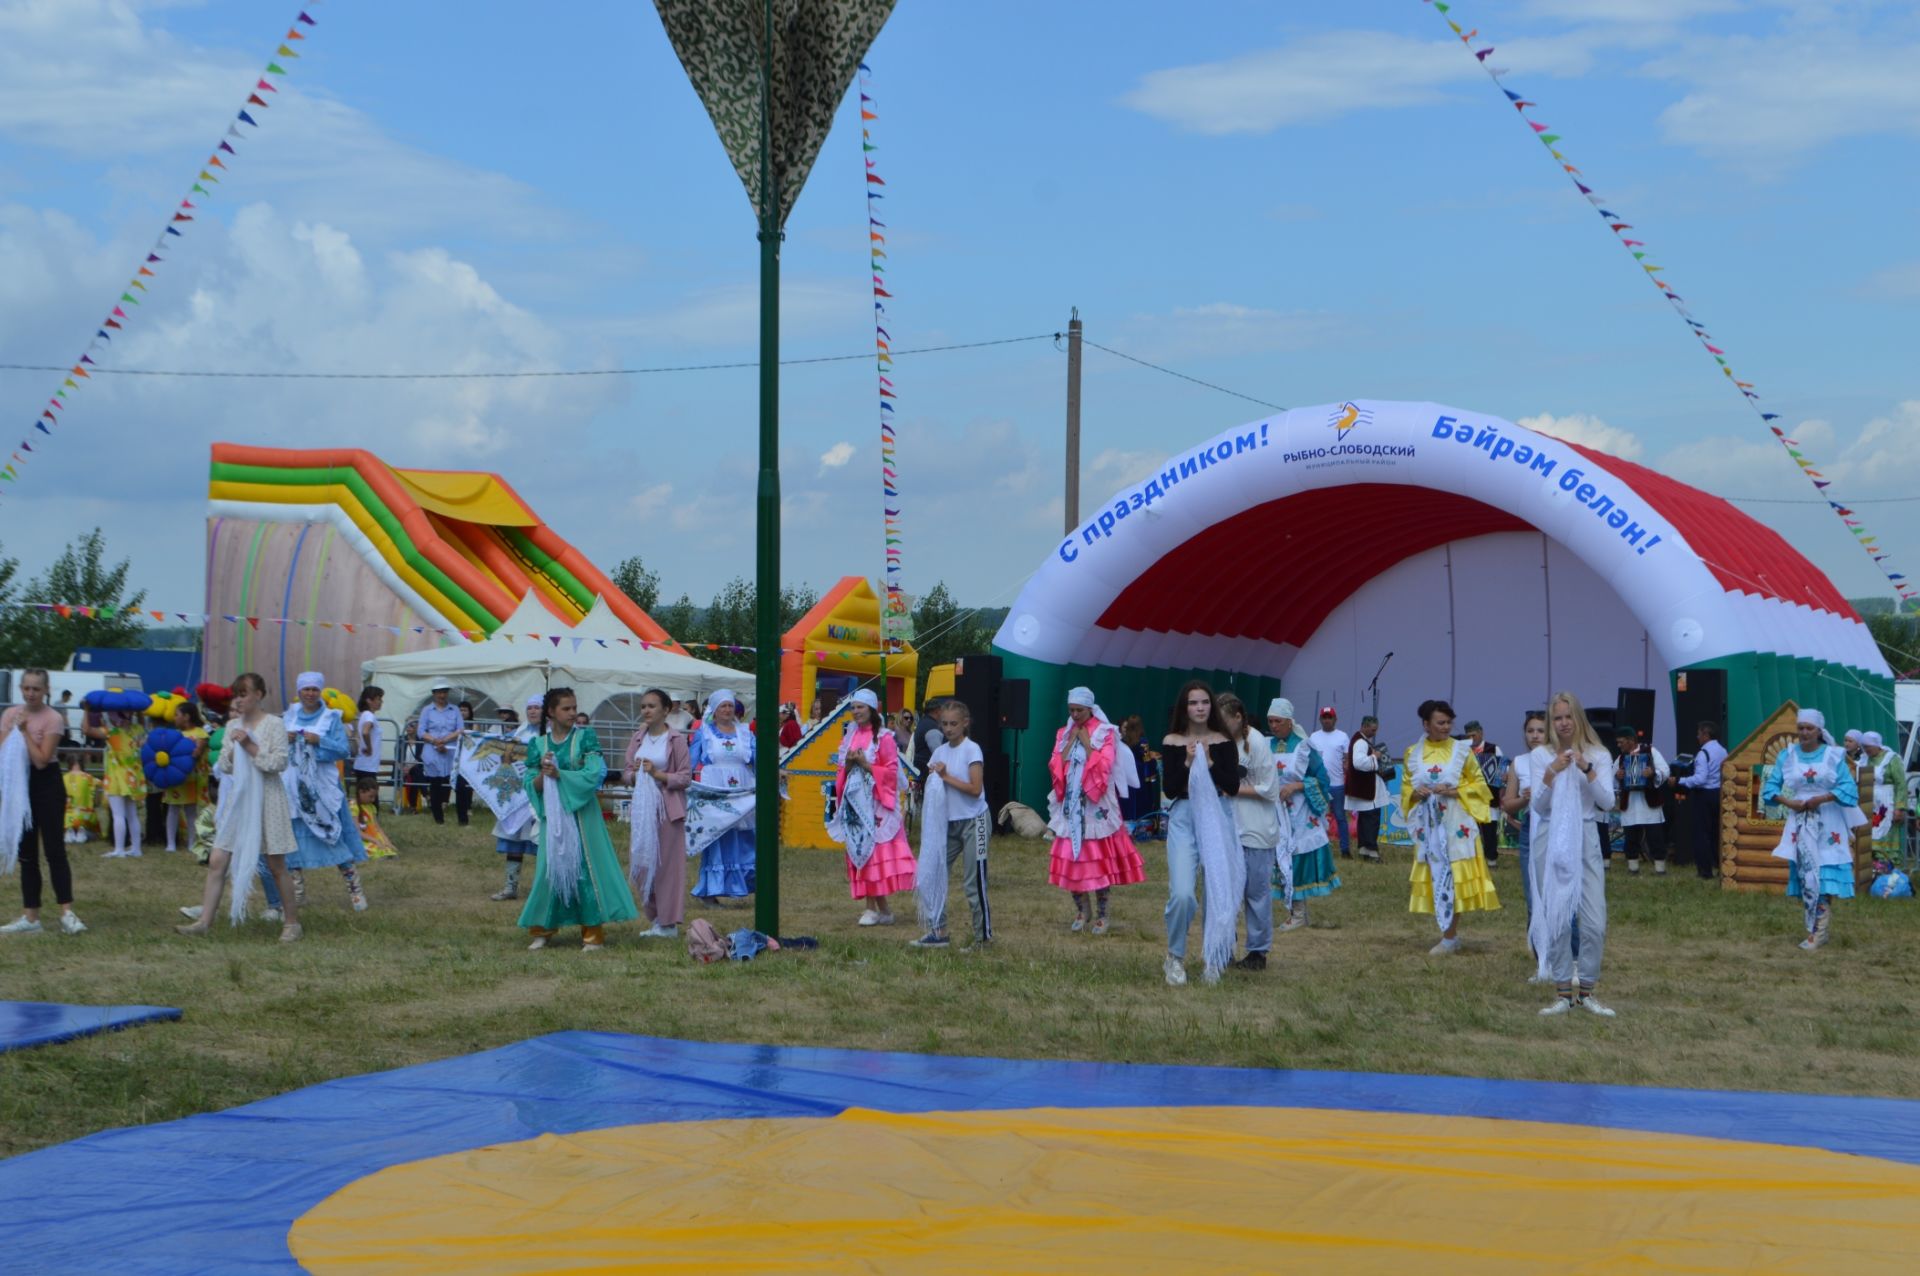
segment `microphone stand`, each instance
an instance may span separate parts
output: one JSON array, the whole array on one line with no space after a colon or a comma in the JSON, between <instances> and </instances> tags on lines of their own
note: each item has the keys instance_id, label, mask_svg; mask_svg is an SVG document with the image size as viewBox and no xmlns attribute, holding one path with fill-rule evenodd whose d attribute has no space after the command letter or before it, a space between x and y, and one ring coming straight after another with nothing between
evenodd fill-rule
<instances>
[{"instance_id":1,"label":"microphone stand","mask_svg":"<svg viewBox=\"0 0 1920 1276\"><path fill-rule=\"evenodd\" d=\"M1385 669L1395 653L1390 650L1383 659L1367 689L1371 699L1371 712L1374 717L1378 718L1379 702L1379 680Z\"/></svg>"}]
</instances>

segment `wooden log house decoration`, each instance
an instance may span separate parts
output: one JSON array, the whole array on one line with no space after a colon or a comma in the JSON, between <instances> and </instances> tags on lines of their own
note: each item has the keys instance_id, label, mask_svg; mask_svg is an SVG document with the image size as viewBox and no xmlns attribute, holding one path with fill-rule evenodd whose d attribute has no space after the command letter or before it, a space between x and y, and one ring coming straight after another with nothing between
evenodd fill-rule
<instances>
[{"instance_id":1,"label":"wooden log house decoration","mask_svg":"<svg viewBox=\"0 0 1920 1276\"><path fill-rule=\"evenodd\" d=\"M1788 700L1731 751L1724 768L1720 827L1722 886L1726 890L1780 892L1785 889L1789 871L1788 861L1773 856L1784 829L1783 811L1763 806L1760 798L1767 770L1781 749L1795 746L1799 706ZM1872 857L1865 827L1854 832L1853 851L1856 889L1864 893L1872 877Z\"/></svg>"}]
</instances>

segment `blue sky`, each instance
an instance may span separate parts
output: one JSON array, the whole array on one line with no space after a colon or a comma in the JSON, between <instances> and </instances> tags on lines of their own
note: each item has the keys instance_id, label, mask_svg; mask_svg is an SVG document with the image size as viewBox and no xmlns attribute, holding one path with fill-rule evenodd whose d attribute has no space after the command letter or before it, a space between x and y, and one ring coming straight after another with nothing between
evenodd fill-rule
<instances>
[{"instance_id":1,"label":"blue sky","mask_svg":"<svg viewBox=\"0 0 1920 1276\"><path fill-rule=\"evenodd\" d=\"M1428 399L1542 425L1732 496L1804 502L1813 494L1428 7L1412 0L1343 4L903 2L872 52L899 347L1052 333L1078 305L1090 339L1284 406L1365 397ZM579 0L565 6L329 0L273 107L110 357L127 367L379 371L633 367L753 358L756 244L748 204L647 3ZM1920 569L1920 504L1866 504L1915 493L1920 467L1920 381L1910 347L1920 309L1919 18L1909 5L1732 3L1727 0L1461 0L1453 15L1480 29L1592 184L1636 226L1715 337L1910 573ZM742 370L570 381L385 383L97 379L0 508L0 545L34 571L70 536L98 523L162 607L198 601L209 443L366 445L394 464L502 471L550 523L604 565L635 552L698 602L751 566L755 374ZM275 45L294 4L0 0L0 362L64 363L84 344ZM967 602L1006 603L1059 530L1064 360L1049 341L898 360L908 589L945 579ZM819 585L881 565L873 369L861 361L789 369L784 376L785 575ZM871 340L858 124L846 106L787 229L784 344L788 358L862 352ZM1162 456L1263 410L1088 350L1085 398L1086 503L1137 477ZM1749 503L1855 595L1885 591L1872 566L1822 505ZM0 372L0 407L24 425L56 383L50 374Z\"/></svg>"}]
</instances>

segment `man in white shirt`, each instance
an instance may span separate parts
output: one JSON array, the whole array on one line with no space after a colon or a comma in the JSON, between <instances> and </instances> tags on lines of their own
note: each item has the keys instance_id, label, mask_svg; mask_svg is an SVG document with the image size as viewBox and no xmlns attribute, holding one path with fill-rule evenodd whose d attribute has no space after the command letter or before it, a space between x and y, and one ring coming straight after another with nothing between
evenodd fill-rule
<instances>
[{"instance_id":1,"label":"man in white shirt","mask_svg":"<svg viewBox=\"0 0 1920 1276\"><path fill-rule=\"evenodd\" d=\"M1694 757L1692 774L1677 780L1678 785L1690 790L1689 803L1692 813L1690 828L1694 861L1699 878L1712 881L1720 859L1720 824L1722 769L1727 756L1726 750L1716 739L1717 723L1702 720L1697 727L1698 750Z\"/></svg>"},{"instance_id":2,"label":"man in white shirt","mask_svg":"<svg viewBox=\"0 0 1920 1276\"><path fill-rule=\"evenodd\" d=\"M1644 850L1654 859L1656 876L1668 872L1663 790L1670 776L1669 764L1652 744L1640 741L1632 726L1623 726L1615 733L1618 757L1615 772L1628 873L1637 875Z\"/></svg>"},{"instance_id":3,"label":"man in white shirt","mask_svg":"<svg viewBox=\"0 0 1920 1276\"><path fill-rule=\"evenodd\" d=\"M1345 779L1350 736L1337 728L1337 712L1333 706L1325 706L1319 712L1320 727L1309 736L1308 741L1320 757L1331 787L1329 813L1335 821L1342 858L1351 858L1350 842L1345 803Z\"/></svg>"},{"instance_id":4,"label":"man in white shirt","mask_svg":"<svg viewBox=\"0 0 1920 1276\"><path fill-rule=\"evenodd\" d=\"M1345 774L1346 806L1357 814L1357 852L1362 859L1376 861L1380 859L1378 839L1382 811L1392 800L1385 777L1380 774L1384 762L1390 771L1391 761L1376 744L1378 719L1369 715L1362 718L1359 730L1349 746Z\"/></svg>"}]
</instances>

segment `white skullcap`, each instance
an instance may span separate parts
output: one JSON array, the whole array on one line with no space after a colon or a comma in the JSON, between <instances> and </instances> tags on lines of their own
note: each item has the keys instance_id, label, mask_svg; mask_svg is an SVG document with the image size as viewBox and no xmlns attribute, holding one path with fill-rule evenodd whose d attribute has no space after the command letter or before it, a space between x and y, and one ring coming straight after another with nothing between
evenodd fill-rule
<instances>
[{"instance_id":1,"label":"white skullcap","mask_svg":"<svg viewBox=\"0 0 1920 1276\"><path fill-rule=\"evenodd\" d=\"M1284 718L1292 721L1295 715L1295 709L1290 699L1281 697L1273 699L1269 706L1267 713L1268 718Z\"/></svg>"},{"instance_id":2,"label":"white skullcap","mask_svg":"<svg viewBox=\"0 0 1920 1276\"><path fill-rule=\"evenodd\" d=\"M1864 745L1876 748L1883 747L1884 743L1881 733L1874 731L1868 731L1862 734L1861 740Z\"/></svg>"},{"instance_id":3,"label":"white skullcap","mask_svg":"<svg viewBox=\"0 0 1920 1276\"><path fill-rule=\"evenodd\" d=\"M1823 730L1825 726L1825 721L1823 713L1816 709L1804 708L1799 711L1797 721L1799 725L1812 725Z\"/></svg>"},{"instance_id":4,"label":"white skullcap","mask_svg":"<svg viewBox=\"0 0 1920 1276\"><path fill-rule=\"evenodd\" d=\"M1097 704L1097 700L1092 690L1083 686L1073 688L1067 693L1066 700L1070 706L1078 706L1092 708Z\"/></svg>"},{"instance_id":5,"label":"white skullcap","mask_svg":"<svg viewBox=\"0 0 1920 1276\"><path fill-rule=\"evenodd\" d=\"M717 706L724 704L737 706L738 698L735 692L730 689L723 688L714 690L709 696L706 705L706 711L708 715L712 714Z\"/></svg>"},{"instance_id":6,"label":"white skullcap","mask_svg":"<svg viewBox=\"0 0 1920 1276\"><path fill-rule=\"evenodd\" d=\"M1850 729L1844 733L1844 739L1850 742L1861 742L1863 739L1862 733L1857 729ZM1804 714L1802 720L1805 721Z\"/></svg>"},{"instance_id":7,"label":"white skullcap","mask_svg":"<svg viewBox=\"0 0 1920 1276\"><path fill-rule=\"evenodd\" d=\"M528 696L525 702L526 707L544 706L544 696L536 693Z\"/></svg>"},{"instance_id":8,"label":"white skullcap","mask_svg":"<svg viewBox=\"0 0 1920 1276\"><path fill-rule=\"evenodd\" d=\"M875 693L870 689L862 687L856 690L849 696L849 702L863 704L878 713L880 708L878 699Z\"/></svg>"},{"instance_id":9,"label":"white skullcap","mask_svg":"<svg viewBox=\"0 0 1920 1276\"><path fill-rule=\"evenodd\" d=\"M325 685L325 679L322 673L315 671L307 671L299 674L296 679L296 690L312 689L323 690Z\"/></svg>"}]
</instances>

